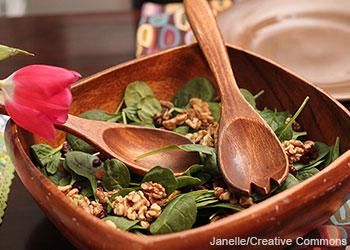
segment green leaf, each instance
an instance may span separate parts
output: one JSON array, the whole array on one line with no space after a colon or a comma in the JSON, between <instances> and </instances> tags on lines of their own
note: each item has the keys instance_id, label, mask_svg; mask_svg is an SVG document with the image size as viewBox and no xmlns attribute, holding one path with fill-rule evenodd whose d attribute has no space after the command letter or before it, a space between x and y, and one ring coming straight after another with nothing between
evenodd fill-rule
<instances>
[{"instance_id":1,"label":"green leaf","mask_svg":"<svg viewBox=\"0 0 350 250\"><path fill-rule=\"evenodd\" d=\"M265 108L264 110L260 111L260 115L271 128L274 131L285 126L285 123L286 119L291 115L287 112L281 112L273 111L269 109Z\"/></svg>"},{"instance_id":2,"label":"green leaf","mask_svg":"<svg viewBox=\"0 0 350 250\"><path fill-rule=\"evenodd\" d=\"M64 171L58 170L55 174L51 175L45 174L55 185L60 186L65 186L70 184L72 179L72 176L68 173Z\"/></svg>"},{"instance_id":3,"label":"green leaf","mask_svg":"<svg viewBox=\"0 0 350 250\"><path fill-rule=\"evenodd\" d=\"M150 231L152 235L159 234L164 234L178 232L192 228L192 227L196 220L197 212L196 203L194 197L186 195L181 195L176 198L167 205L159 217L151 224Z\"/></svg>"},{"instance_id":4,"label":"green leaf","mask_svg":"<svg viewBox=\"0 0 350 250\"><path fill-rule=\"evenodd\" d=\"M319 170L318 169L314 167L315 168L304 169L300 171L299 170L296 176L296 177L299 181L303 181L311 177L319 172Z\"/></svg>"},{"instance_id":5,"label":"green leaf","mask_svg":"<svg viewBox=\"0 0 350 250\"><path fill-rule=\"evenodd\" d=\"M207 154L215 154L215 149L210 147L198 144L186 144L184 145L171 145L159 148L143 154L136 157L135 160L136 161L140 160L146 157L148 157L152 155L160 153L178 149L183 150L187 152L197 152Z\"/></svg>"},{"instance_id":6,"label":"green leaf","mask_svg":"<svg viewBox=\"0 0 350 250\"><path fill-rule=\"evenodd\" d=\"M201 160L201 162L203 166L202 172L194 176L199 178L203 181L207 181L211 176L220 174L219 173L219 171L217 161L216 152L215 148L210 147L198 144L186 144L184 145L171 145L161 148L159 148L149 152L147 152L135 158L136 161L149 156L159 153L177 149L183 150L187 152L197 152L201 154L202 155Z\"/></svg>"},{"instance_id":7,"label":"green leaf","mask_svg":"<svg viewBox=\"0 0 350 250\"><path fill-rule=\"evenodd\" d=\"M199 173L201 170L202 172L202 170L204 166L199 164L193 164L195 165L191 165L184 173L184 175L193 176L197 173Z\"/></svg>"},{"instance_id":8,"label":"green leaf","mask_svg":"<svg viewBox=\"0 0 350 250\"><path fill-rule=\"evenodd\" d=\"M129 194L130 192L139 190L141 188L137 187L133 187L135 188L122 188L122 189L118 191L117 195L119 195L123 197Z\"/></svg>"},{"instance_id":9,"label":"green leaf","mask_svg":"<svg viewBox=\"0 0 350 250\"><path fill-rule=\"evenodd\" d=\"M61 154L60 149L61 151L62 146L56 147L58 148L53 148L49 145L45 144L36 144L31 146L31 149L34 156L42 168L45 168L48 173L50 174L54 174L57 172L60 162Z\"/></svg>"},{"instance_id":10,"label":"green leaf","mask_svg":"<svg viewBox=\"0 0 350 250\"><path fill-rule=\"evenodd\" d=\"M242 95L243 95L245 99L252 107L256 109L256 103L255 98L251 92L246 89L242 88L240 88L240 91Z\"/></svg>"},{"instance_id":11,"label":"green leaf","mask_svg":"<svg viewBox=\"0 0 350 250\"><path fill-rule=\"evenodd\" d=\"M146 82L140 81L137 81L130 83L126 88L124 95L124 100L127 107L137 107L141 100L147 96L151 96L153 97L154 95L151 89L147 84Z\"/></svg>"},{"instance_id":12,"label":"green leaf","mask_svg":"<svg viewBox=\"0 0 350 250\"><path fill-rule=\"evenodd\" d=\"M246 209L241 206L237 204L232 204L228 202L219 202L219 203L208 205L205 207L201 207L204 208L220 208L229 209L237 212L242 211Z\"/></svg>"},{"instance_id":13,"label":"green leaf","mask_svg":"<svg viewBox=\"0 0 350 250\"><path fill-rule=\"evenodd\" d=\"M130 182L130 174L128 169L124 163L116 159L112 159L110 160L106 160L103 165L104 171L105 169L105 174L102 179L102 183L105 188L110 191L114 190L112 189L117 189L124 188L128 187Z\"/></svg>"},{"instance_id":14,"label":"green leaf","mask_svg":"<svg viewBox=\"0 0 350 250\"><path fill-rule=\"evenodd\" d=\"M180 176L176 178L177 182L177 188L175 189L179 189L190 186L196 186L201 184L202 182L202 180L198 178L190 176Z\"/></svg>"},{"instance_id":15,"label":"green leaf","mask_svg":"<svg viewBox=\"0 0 350 250\"><path fill-rule=\"evenodd\" d=\"M189 133L189 127L185 125L181 126L180 126L174 129L173 131L177 133L182 134L184 135Z\"/></svg>"},{"instance_id":16,"label":"green leaf","mask_svg":"<svg viewBox=\"0 0 350 250\"><path fill-rule=\"evenodd\" d=\"M149 123L153 124L153 117L156 115L161 113L162 108L159 101L154 97L152 96L147 96L143 98L142 98L138 104L137 105L138 110L137 113L140 120Z\"/></svg>"},{"instance_id":17,"label":"green leaf","mask_svg":"<svg viewBox=\"0 0 350 250\"><path fill-rule=\"evenodd\" d=\"M173 173L170 169L161 167L160 166L156 166L149 171L147 172L142 181L143 182L152 181L152 182L161 184L166 190L167 194L169 195L175 190L177 186L177 182L175 177Z\"/></svg>"},{"instance_id":18,"label":"green leaf","mask_svg":"<svg viewBox=\"0 0 350 250\"><path fill-rule=\"evenodd\" d=\"M93 167L93 161L99 157L82 152L78 151L70 151L64 156L66 156L65 161L67 167L75 173L80 176L82 176L88 179L91 185L91 186L94 196L96 195L97 181L95 176L96 168Z\"/></svg>"},{"instance_id":19,"label":"green leaf","mask_svg":"<svg viewBox=\"0 0 350 250\"><path fill-rule=\"evenodd\" d=\"M101 220L106 221L110 221L114 223L117 228L124 231L128 231L129 230L134 226L139 223L139 220L135 220L133 221L128 219L124 217L114 216L108 216L104 218Z\"/></svg>"},{"instance_id":20,"label":"green leaf","mask_svg":"<svg viewBox=\"0 0 350 250\"><path fill-rule=\"evenodd\" d=\"M175 95L173 102L176 107L184 108L189 102L190 98L199 98L204 101L208 102L212 101L215 95L215 90L214 88L208 79L201 77L196 77L187 82Z\"/></svg>"},{"instance_id":21,"label":"green leaf","mask_svg":"<svg viewBox=\"0 0 350 250\"><path fill-rule=\"evenodd\" d=\"M214 121L219 122L220 118L221 110L221 103L211 102L207 103L209 104L209 108L211 112L214 119Z\"/></svg>"},{"instance_id":22,"label":"green leaf","mask_svg":"<svg viewBox=\"0 0 350 250\"><path fill-rule=\"evenodd\" d=\"M0 61L4 60L10 57L17 55L22 55L33 56L35 55L31 53L17 48L13 48L3 45L0 44Z\"/></svg>"},{"instance_id":23,"label":"green leaf","mask_svg":"<svg viewBox=\"0 0 350 250\"><path fill-rule=\"evenodd\" d=\"M283 191L292 187L298 184L299 184L299 180L293 175L292 174L288 174L287 178L282 185L281 187L280 185L279 191Z\"/></svg>"},{"instance_id":24,"label":"green leaf","mask_svg":"<svg viewBox=\"0 0 350 250\"><path fill-rule=\"evenodd\" d=\"M311 161L307 164L298 163L294 163L293 166L296 170L300 170L306 168L312 168L317 166L321 164L325 161L325 158L328 154L330 150L330 147L327 145L323 143L319 142L315 142L315 148L318 153L318 157L314 160Z\"/></svg>"},{"instance_id":25,"label":"green leaf","mask_svg":"<svg viewBox=\"0 0 350 250\"><path fill-rule=\"evenodd\" d=\"M340 141L339 137L337 137L334 145L331 146L326 160L324 164L324 168L325 167L329 165L339 157L340 153Z\"/></svg>"},{"instance_id":26,"label":"green leaf","mask_svg":"<svg viewBox=\"0 0 350 250\"><path fill-rule=\"evenodd\" d=\"M287 124L284 127L284 128L277 132L276 130L276 133L281 141L289 140L292 139L293 136L292 125L303 110L305 107L310 98L307 96L302 103L298 109Z\"/></svg>"}]
</instances>

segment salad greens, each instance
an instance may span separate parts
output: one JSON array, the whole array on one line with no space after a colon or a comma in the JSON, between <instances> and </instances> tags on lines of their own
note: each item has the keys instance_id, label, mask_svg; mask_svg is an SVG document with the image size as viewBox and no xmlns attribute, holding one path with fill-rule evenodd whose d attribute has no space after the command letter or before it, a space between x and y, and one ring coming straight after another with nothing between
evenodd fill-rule
<instances>
[{"instance_id":1,"label":"salad greens","mask_svg":"<svg viewBox=\"0 0 350 250\"><path fill-rule=\"evenodd\" d=\"M84 112L79 116L87 119L165 128L164 122L185 114L186 119L176 124L173 130L190 138L197 144L179 145L171 145L142 154L134 160L139 160L150 155L170 150L183 150L189 152L199 152L201 161L191 166L180 176L175 176L172 171L164 166L155 166L143 177L130 173L128 167L122 162L116 159L106 159L93 147L84 141L70 134L67 135L67 142L55 148L45 144L31 145L31 151L33 160L42 173L50 179L67 196L76 204L88 212L102 219L114 227L140 235L163 234L178 232L209 223L221 218L240 211L277 193L292 187L316 174L340 156L340 139L336 138L334 145L327 145L321 142L307 141L307 132L302 130L296 120L306 106L310 97L306 97L294 114L287 111L278 111L274 109L258 109L257 100L263 93L263 91L254 94L245 89L240 89L243 95L250 104L261 116L276 134L286 148L287 154L290 160L290 171L287 178L281 186L273 186L271 193L265 196L254 192L250 198L229 192L219 172L215 145L217 137L221 106L216 95L215 89L208 79L201 77L196 77L187 82L175 95L171 103L158 100L146 82L138 81L130 83L125 90L123 101L113 113L95 109ZM294 155L288 151L288 147L297 147L298 145L304 150L298 155Z\"/></svg>"}]
</instances>

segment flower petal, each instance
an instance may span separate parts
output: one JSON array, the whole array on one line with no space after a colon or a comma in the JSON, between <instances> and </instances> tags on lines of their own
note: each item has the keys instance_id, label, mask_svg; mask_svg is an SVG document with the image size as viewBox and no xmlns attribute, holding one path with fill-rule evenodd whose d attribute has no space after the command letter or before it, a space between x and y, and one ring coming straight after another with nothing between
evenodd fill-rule
<instances>
[{"instance_id":1,"label":"flower petal","mask_svg":"<svg viewBox=\"0 0 350 250\"><path fill-rule=\"evenodd\" d=\"M73 71L58 67L45 65L31 65L22 68L16 71L12 76L12 80L15 84L15 94L18 89L21 89L23 91L28 91L31 95L39 97L49 97L58 93L62 91L73 83L81 77L79 73Z\"/></svg>"},{"instance_id":2,"label":"flower petal","mask_svg":"<svg viewBox=\"0 0 350 250\"><path fill-rule=\"evenodd\" d=\"M21 127L29 131L45 138L52 141L55 137L55 132L54 127L52 123L48 117L44 114L36 110L11 101L5 101L5 106L6 110L15 123Z\"/></svg>"},{"instance_id":3,"label":"flower petal","mask_svg":"<svg viewBox=\"0 0 350 250\"><path fill-rule=\"evenodd\" d=\"M14 101L17 103L39 111L44 114L50 119L52 123L57 124L63 124L67 120L69 108L72 101L72 96L70 90L67 88L59 93L47 99L42 100L31 96L28 96L26 92L22 93L19 91L14 97Z\"/></svg>"}]
</instances>

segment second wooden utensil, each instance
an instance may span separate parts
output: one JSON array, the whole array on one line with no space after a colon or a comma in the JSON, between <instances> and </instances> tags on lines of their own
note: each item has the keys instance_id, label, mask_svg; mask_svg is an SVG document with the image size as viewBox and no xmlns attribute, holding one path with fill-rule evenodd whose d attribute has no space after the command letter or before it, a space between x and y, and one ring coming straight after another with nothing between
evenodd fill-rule
<instances>
[{"instance_id":1,"label":"second wooden utensil","mask_svg":"<svg viewBox=\"0 0 350 250\"><path fill-rule=\"evenodd\" d=\"M271 179L280 184L284 181L288 174L288 162L287 157L278 139L274 133L253 108L245 100L241 94L235 80L227 53L226 48L212 12L206 0L184 0L187 15L192 28L217 83L221 97L222 107L220 123L218 146L218 156L220 168L227 184L232 188L245 193L251 193L252 187L264 194L269 193L271 188L270 183Z\"/></svg>"}]
</instances>

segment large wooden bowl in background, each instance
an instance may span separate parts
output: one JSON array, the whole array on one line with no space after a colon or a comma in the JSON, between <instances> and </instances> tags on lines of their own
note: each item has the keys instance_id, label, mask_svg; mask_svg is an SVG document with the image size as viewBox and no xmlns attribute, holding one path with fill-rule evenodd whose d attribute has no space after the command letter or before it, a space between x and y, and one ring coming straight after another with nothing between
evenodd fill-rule
<instances>
[{"instance_id":1,"label":"large wooden bowl in background","mask_svg":"<svg viewBox=\"0 0 350 250\"><path fill-rule=\"evenodd\" d=\"M209 244L213 237L220 238L244 237L249 236L294 238L303 235L328 219L342 204L346 200L350 182L350 114L347 110L320 90L272 63L236 48L229 47L228 50L238 84L254 93L264 89L266 93L259 99L258 106L295 111L306 96L310 96L310 102L298 120L308 132L311 139L333 144L336 137L340 136L342 156L328 167L315 176L288 190L264 201L250 208L208 225L178 233L159 236L140 237L130 233L113 230L102 221L88 214L69 201L49 180L44 177L31 161L28 148L34 143L44 142L41 139L23 130L10 121L7 126L5 134L7 147L18 174L25 186L48 217L75 246L85 249L190 249L216 248ZM176 91L188 80L196 76L203 76L213 80L211 73L197 45L181 47L119 65L82 80L72 88L74 100L71 110L71 114L78 114L86 110L97 108L112 112L121 100L126 86L132 81L141 80L148 82L158 98L170 100ZM55 144L63 143L65 134L59 131Z\"/></svg>"}]
</instances>

